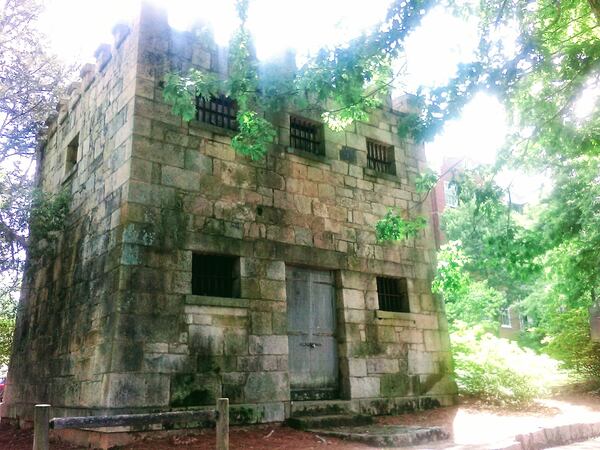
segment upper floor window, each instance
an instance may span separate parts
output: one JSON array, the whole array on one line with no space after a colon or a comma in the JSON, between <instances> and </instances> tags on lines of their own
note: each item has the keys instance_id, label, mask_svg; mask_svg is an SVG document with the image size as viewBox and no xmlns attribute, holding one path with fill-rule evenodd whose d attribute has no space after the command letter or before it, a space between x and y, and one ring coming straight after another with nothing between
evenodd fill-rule
<instances>
[{"instance_id":1,"label":"upper floor window","mask_svg":"<svg viewBox=\"0 0 600 450\"><path fill-rule=\"evenodd\" d=\"M407 278L377 277L377 289L378 293L379 309L383 311L410 313Z\"/></svg>"},{"instance_id":2,"label":"upper floor window","mask_svg":"<svg viewBox=\"0 0 600 450\"><path fill-rule=\"evenodd\" d=\"M295 149L302 150L320 156L324 155L324 148L322 140L322 125L316 122L294 116L290 116L290 146Z\"/></svg>"},{"instance_id":3,"label":"upper floor window","mask_svg":"<svg viewBox=\"0 0 600 450\"><path fill-rule=\"evenodd\" d=\"M79 132L71 141L67 146L65 168L65 172L67 173L71 172L76 165L78 160L79 140Z\"/></svg>"},{"instance_id":4,"label":"upper floor window","mask_svg":"<svg viewBox=\"0 0 600 450\"><path fill-rule=\"evenodd\" d=\"M237 106L233 100L223 95L216 97L212 97L208 100L200 96L196 100L196 112L198 121L222 128L235 131L238 129L237 118Z\"/></svg>"},{"instance_id":5,"label":"upper floor window","mask_svg":"<svg viewBox=\"0 0 600 450\"><path fill-rule=\"evenodd\" d=\"M457 188L456 184L451 182L444 181L444 186L445 204L446 206L455 208L458 207L459 203Z\"/></svg>"},{"instance_id":6,"label":"upper floor window","mask_svg":"<svg viewBox=\"0 0 600 450\"><path fill-rule=\"evenodd\" d=\"M396 170L394 158L394 147L389 145L368 139L367 140L367 167L378 172L394 175L396 174Z\"/></svg>"}]
</instances>

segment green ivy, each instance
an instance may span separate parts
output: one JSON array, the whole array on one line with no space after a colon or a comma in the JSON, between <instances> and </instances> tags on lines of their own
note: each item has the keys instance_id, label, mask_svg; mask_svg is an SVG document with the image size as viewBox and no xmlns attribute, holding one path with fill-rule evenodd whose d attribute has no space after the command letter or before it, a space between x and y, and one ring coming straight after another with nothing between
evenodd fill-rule
<instances>
[{"instance_id":1,"label":"green ivy","mask_svg":"<svg viewBox=\"0 0 600 450\"><path fill-rule=\"evenodd\" d=\"M62 231L65 227L65 223L71 200L71 194L66 190L62 190L55 194L46 193L40 190L33 191L33 195L30 216L30 240L36 244L42 240L51 241L55 240L54 232ZM40 256L37 245L33 245L29 250L33 257Z\"/></svg>"},{"instance_id":2,"label":"green ivy","mask_svg":"<svg viewBox=\"0 0 600 450\"><path fill-rule=\"evenodd\" d=\"M423 173L418 175L415 181L415 185L417 193L426 193L430 191L436 184L439 178L435 172L430 169L426 169Z\"/></svg>"},{"instance_id":3,"label":"green ivy","mask_svg":"<svg viewBox=\"0 0 600 450\"><path fill-rule=\"evenodd\" d=\"M213 74L207 73L194 69L190 69L186 75L182 75L175 73L168 73L165 78L163 96L166 102L172 105L173 114L180 116L188 122L195 118L196 114L196 98L201 97L207 100L212 96L216 96L221 89L220 82Z\"/></svg>"},{"instance_id":4,"label":"green ivy","mask_svg":"<svg viewBox=\"0 0 600 450\"><path fill-rule=\"evenodd\" d=\"M209 74L196 70L191 70L185 75L173 73L166 75L163 97L173 108L173 112L188 122L195 117L195 100L197 96L208 98L212 95L226 94L236 101L239 112L238 117L239 133L234 139L234 150L255 159L262 157L275 137L274 126L264 117L263 112L272 112L291 106L299 110L306 110L320 114L325 124L333 130L340 131L356 121L367 121L371 111L382 105L384 99L389 93L394 77L391 70L392 60L402 52L402 43L410 31L417 26L427 10L436 3L432 0L413 0L393 2L384 21L372 33L355 38L346 45L331 49L323 49L299 69L291 71L286 67L269 64L259 70L250 35L246 30L249 0L237 0L236 6L240 24L229 45L228 80L219 80Z\"/></svg>"},{"instance_id":5,"label":"green ivy","mask_svg":"<svg viewBox=\"0 0 600 450\"><path fill-rule=\"evenodd\" d=\"M247 111L243 112L239 112L237 118L239 125L239 133L232 139L232 147L238 152L243 155L249 156L253 160L261 159L265 154L268 144L272 143L276 134L275 130L271 123L261 117L254 111Z\"/></svg>"},{"instance_id":6,"label":"green ivy","mask_svg":"<svg viewBox=\"0 0 600 450\"><path fill-rule=\"evenodd\" d=\"M378 242L401 241L416 236L426 226L427 222L424 217L418 217L412 220L407 220L401 217L399 213L390 209L383 218L378 221L376 225L376 235Z\"/></svg>"}]
</instances>

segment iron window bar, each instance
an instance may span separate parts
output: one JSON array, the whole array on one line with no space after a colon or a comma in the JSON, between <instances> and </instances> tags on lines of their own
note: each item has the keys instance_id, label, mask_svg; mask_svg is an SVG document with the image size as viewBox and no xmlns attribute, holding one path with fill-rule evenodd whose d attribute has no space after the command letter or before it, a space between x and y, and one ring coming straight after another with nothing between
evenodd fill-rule
<instances>
[{"instance_id":1,"label":"iron window bar","mask_svg":"<svg viewBox=\"0 0 600 450\"><path fill-rule=\"evenodd\" d=\"M315 155L324 156L324 151L321 139L321 125L317 123L304 119L293 116L290 116L290 145L292 148L308 152Z\"/></svg>"},{"instance_id":2,"label":"iron window bar","mask_svg":"<svg viewBox=\"0 0 600 450\"><path fill-rule=\"evenodd\" d=\"M407 278L377 277L377 287L378 293L379 309L383 311L396 312L410 312L408 292L407 282Z\"/></svg>"},{"instance_id":3,"label":"iron window bar","mask_svg":"<svg viewBox=\"0 0 600 450\"><path fill-rule=\"evenodd\" d=\"M201 122L209 124L218 127L234 131L238 131L237 114L237 106L235 101L223 95L217 97L211 96L208 100L201 96L196 97L196 119Z\"/></svg>"},{"instance_id":4,"label":"iron window bar","mask_svg":"<svg viewBox=\"0 0 600 450\"><path fill-rule=\"evenodd\" d=\"M394 161L394 148L392 146L367 139L367 167L378 172L394 175L396 175L396 169Z\"/></svg>"},{"instance_id":5,"label":"iron window bar","mask_svg":"<svg viewBox=\"0 0 600 450\"><path fill-rule=\"evenodd\" d=\"M229 256L197 254L195 252L192 256L192 295L199 295L232 298L239 298L239 289L236 289L239 279L236 272L236 263L238 258Z\"/></svg>"}]
</instances>

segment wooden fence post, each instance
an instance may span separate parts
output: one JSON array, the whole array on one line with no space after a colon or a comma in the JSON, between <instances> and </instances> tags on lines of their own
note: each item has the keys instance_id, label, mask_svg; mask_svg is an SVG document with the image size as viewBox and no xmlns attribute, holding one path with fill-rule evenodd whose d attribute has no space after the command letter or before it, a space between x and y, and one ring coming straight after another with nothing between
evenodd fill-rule
<instances>
[{"instance_id":1,"label":"wooden fence post","mask_svg":"<svg viewBox=\"0 0 600 450\"><path fill-rule=\"evenodd\" d=\"M216 450L229 450L229 398L219 398L217 402L217 412L216 435Z\"/></svg>"},{"instance_id":2,"label":"wooden fence post","mask_svg":"<svg viewBox=\"0 0 600 450\"><path fill-rule=\"evenodd\" d=\"M49 450L49 436L50 404L36 404L34 410L34 431L33 450Z\"/></svg>"}]
</instances>

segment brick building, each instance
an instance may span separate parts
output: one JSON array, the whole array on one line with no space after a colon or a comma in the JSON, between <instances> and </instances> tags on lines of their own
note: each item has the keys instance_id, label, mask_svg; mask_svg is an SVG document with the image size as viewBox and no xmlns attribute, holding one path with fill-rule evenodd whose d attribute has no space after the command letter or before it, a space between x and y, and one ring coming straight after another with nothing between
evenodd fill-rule
<instances>
[{"instance_id":1,"label":"brick building","mask_svg":"<svg viewBox=\"0 0 600 450\"><path fill-rule=\"evenodd\" d=\"M25 278L2 417L30 419L33 403L51 403L54 416L164 410L212 405L219 396L230 397L234 422L281 421L300 408L306 400L337 401L354 411L378 414L453 402L455 392L444 309L430 292L436 248L430 227L416 238L397 244L377 244L373 225L391 207L407 208L416 204L427 217L430 208L414 190L415 176L425 165L422 147L398 137L395 131L398 112L388 107L374 113L369 123L358 123L341 133L323 128L316 117L288 110L270 116L279 131L275 144L263 160L253 162L235 153L230 145L236 108L225 97L198 103L198 120L183 122L162 99L162 79L168 69L193 67L226 74L226 51L207 41L198 42L192 33L171 30L164 12L145 4L134 26L115 26L115 44L97 49L98 65L83 67L81 84L73 86L69 100L62 102L40 149L39 183L45 191L71 190L72 202L66 230L39 261L32 261Z\"/></svg>"}]
</instances>

